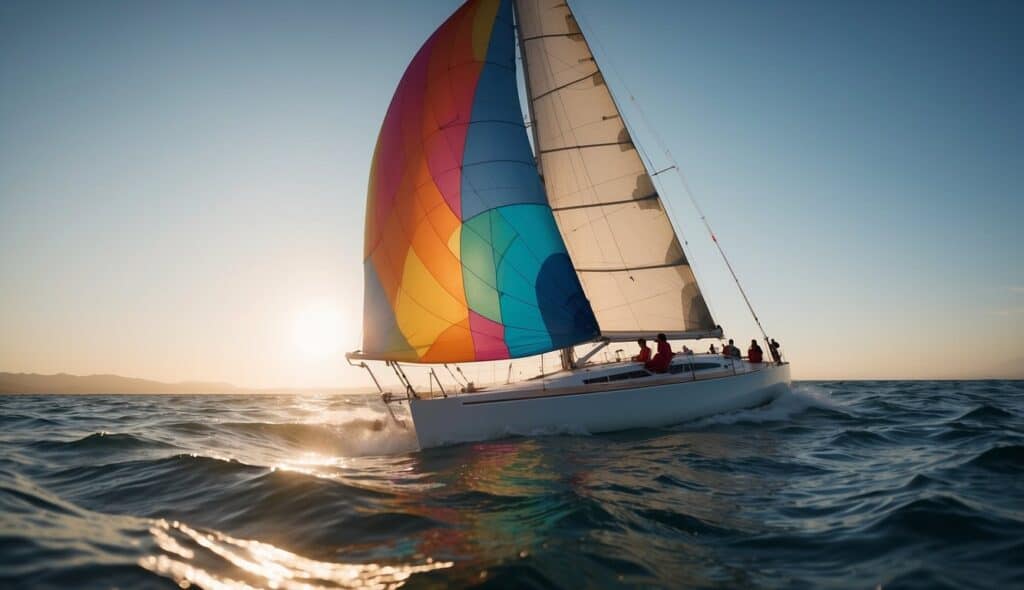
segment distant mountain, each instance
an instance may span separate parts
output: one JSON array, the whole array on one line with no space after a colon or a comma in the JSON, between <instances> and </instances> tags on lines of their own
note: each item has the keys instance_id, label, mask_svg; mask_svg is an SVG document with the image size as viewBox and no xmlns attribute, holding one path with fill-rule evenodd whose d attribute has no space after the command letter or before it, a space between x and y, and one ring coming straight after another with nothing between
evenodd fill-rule
<instances>
[{"instance_id":1,"label":"distant mountain","mask_svg":"<svg viewBox=\"0 0 1024 590\"><path fill-rule=\"evenodd\" d=\"M168 383L111 375L99 375L79 376L67 374L44 375L38 374L0 372L0 394L145 394L230 393L244 393L249 391L226 383L183 382L177 383Z\"/></svg>"}]
</instances>

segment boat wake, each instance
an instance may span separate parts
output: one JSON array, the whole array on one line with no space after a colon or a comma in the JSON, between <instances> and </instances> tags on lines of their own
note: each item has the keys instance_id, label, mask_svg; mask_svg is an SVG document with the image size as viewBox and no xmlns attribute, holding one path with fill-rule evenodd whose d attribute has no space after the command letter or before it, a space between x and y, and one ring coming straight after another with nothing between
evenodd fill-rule
<instances>
[{"instance_id":1,"label":"boat wake","mask_svg":"<svg viewBox=\"0 0 1024 590\"><path fill-rule=\"evenodd\" d=\"M827 389L820 386L809 384L797 384L789 387L782 393L766 404L753 408L720 414L696 420L685 424L687 428L744 423L761 423L785 421L813 409L850 416L851 410L831 398Z\"/></svg>"},{"instance_id":2,"label":"boat wake","mask_svg":"<svg viewBox=\"0 0 1024 590\"><path fill-rule=\"evenodd\" d=\"M373 418L356 418L334 426L345 442L346 455L354 457L397 454L416 450L418 446L411 419L400 417L396 419L386 413Z\"/></svg>"}]
</instances>

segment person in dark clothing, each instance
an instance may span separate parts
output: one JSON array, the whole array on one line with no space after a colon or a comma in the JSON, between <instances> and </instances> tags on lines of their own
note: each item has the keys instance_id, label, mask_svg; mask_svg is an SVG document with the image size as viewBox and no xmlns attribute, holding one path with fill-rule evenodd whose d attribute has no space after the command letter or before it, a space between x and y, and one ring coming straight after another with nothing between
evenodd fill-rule
<instances>
[{"instance_id":1,"label":"person in dark clothing","mask_svg":"<svg viewBox=\"0 0 1024 590\"><path fill-rule=\"evenodd\" d=\"M756 340L757 339L752 339L751 344L748 350L748 361L752 363L759 363L763 362L763 351L760 347Z\"/></svg>"},{"instance_id":2,"label":"person in dark clothing","mask_svg":"<svg viewBox=\"0 0 1024 590\"><path fill-rule=\"evenodd\" d=\"M723 347L722 351L722 355L727 358L736 359L741 358L741 354L739 349L734 345L734 340L730 339L727 345Z\"/></svg>"},{"instance_id":3,"label":"person in dark clothing","mask_svg":"<svg viewBox=\"0 0 1024 590\"><path fill-rule=\"evenodd\" d=\"M779 351L779 343L773 338L768 343L770 355L775 363L779 364L782 362L781 355Z\"/></svg>"},{"instance_id":4,"label":"person in dark clothing","mask_svg":"<svg viewBox=\"0 0 1024 590\"><path fill-rule=\"evenodd\" d=\"M651 359L651 352L650 348L646 345L646 340L641 338L642 339L638 339L637 343L640 349L639 354L632 357L632 360L645 363Z\"/></svg>"},{"instance_id":5,"label":"person in dark clothing","mask_svg":"<svg viewBox=\"0 0 1024 590\"><path fill-rule=\"evenodd\" d=\"M717 350L714 344L715 343L712 343L709 348L709 354L713 354L711 355L717 354Z\"/></svg>"},{"instance_id":6,"label":"person in dark clothing","mask_svg":"<svg viewBox=\"0 0 1024 590\"><path fill-rule=\"evenodd\" d=\"M673 353L664 333L660 333L657 337L657 351L653 359L647 362L644 367L655 373L663 373L667 372L670 363L673 356Z\"/></svg>"}]
</instances>

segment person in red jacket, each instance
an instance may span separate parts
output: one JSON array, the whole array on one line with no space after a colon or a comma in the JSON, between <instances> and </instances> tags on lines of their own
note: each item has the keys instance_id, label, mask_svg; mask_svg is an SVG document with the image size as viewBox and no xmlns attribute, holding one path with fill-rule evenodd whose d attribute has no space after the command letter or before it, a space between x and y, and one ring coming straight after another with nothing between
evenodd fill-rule
<instances>
[{"instance_id":1,"label":"person in red jacket","mask_svg":"<svg viewBox=\"0 0 1024 590\"><path fill-rule=\"evenodd\" d=\"M650 348L646 345L646 340L641 338L637 341L640 351L638 355L632 357L633 362L634 361L646 363L651 359L651 352Z\"/></svg>"},{"instance_id":2,"label":"person in red jacket","mask_svg":"<svg viewBox=\"0 0 1024 590\"><path fill-rule=\"evenodd\" d=\"M664 333L660 333L657 337L657 352L653 358L645 364L645 368L655 373L663 373L667 372L670 363L673 356L673 353Z\"/></svg>"},{"instance_id":3,"label":"person in red jacket","mask_svg":"<svg viewBox=\"0 0 1024 590\"><path fill-rule=\"evenodd\" d=\"M752 363L759 363L763 362L763 352L757 343L756 339L753 339L750 346L748 350L748 361Z\"/></svg>"}]
</instances>

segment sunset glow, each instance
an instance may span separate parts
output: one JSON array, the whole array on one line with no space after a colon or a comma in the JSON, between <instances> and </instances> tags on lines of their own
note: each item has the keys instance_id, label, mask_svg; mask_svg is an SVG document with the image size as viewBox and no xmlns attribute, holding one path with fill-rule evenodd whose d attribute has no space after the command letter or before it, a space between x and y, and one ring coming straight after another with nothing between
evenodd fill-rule
<instances>
[{"instance_id":1,"label":"sunset glow","mask_svg":"<svg viewBox=\"0 0 1024 590\"><path fill-rule=\"evenodd\" d=\"M321 360L342 353L342 341L346 326L341 313L337 308L325 303L310 303L299 310L294 316L292 333L294 348L304 360Z\"/></svg>"}]
</instances>

